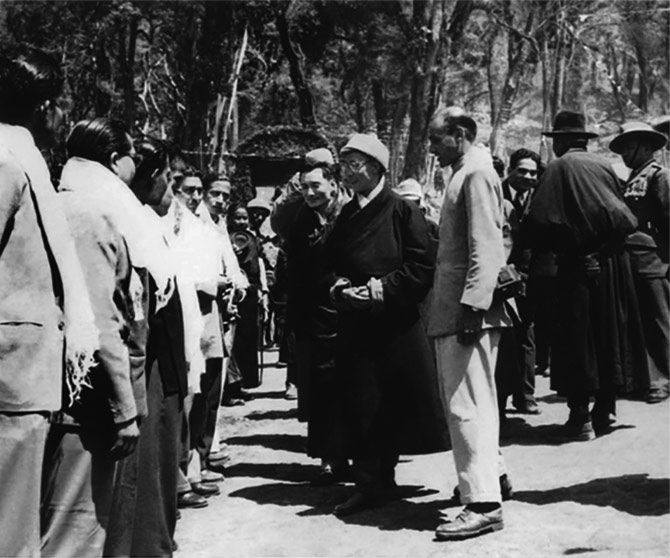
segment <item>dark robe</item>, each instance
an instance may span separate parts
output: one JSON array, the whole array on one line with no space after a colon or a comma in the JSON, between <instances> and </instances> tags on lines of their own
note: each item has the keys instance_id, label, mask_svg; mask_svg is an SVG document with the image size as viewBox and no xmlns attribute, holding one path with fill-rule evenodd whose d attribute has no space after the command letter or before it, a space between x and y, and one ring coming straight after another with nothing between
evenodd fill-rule
<instances>
[{"instance_id":1,"label":"dark robe","mask_svg":"<svg viewBox=\"0 0 670 558\"><path fill-rule=\"evenodd\" d=\"M288 285L287 318L289 325L295 336L296 348L295 362L297 379L299 420L308 422L307 454L313 457L336 460L344 458L341 427L338 415L338 402L335 397L337 382L335 363L337 324L337 313L326 291L318 288L328 270L324 247L335 221L346 199L342 193L322 223L315 212L305 205L299 211L285 243L288 267Z\"/></svg>"},{"instance_id":2,"label":"dark robe","mask_svg":"<svg viewBox=\"0 0 670 558\"><path fill-rule=\"evenodd\" d=\"M260 331L259 306L259 292L261 287L260 270L260 259L258 242L253 232L246 230L241 231L231 231L231 240L237 248L236 253L240 267L248 277L249 286L246 290L245 298L237 304L239 315L232 350L232 356L242 376L242 387L247 389L260 387L261 381L258 352L258 347Z\"/></svg>"},{"instance_id":3,"label":"dark robe","mask_svg":"<svg viewBox=\"0 0 670 558\"><path fill-rule=\"evenodd\" d=\"M434 269L434 259L427 223L416 204L401 198L386 187L366 207L360 209L356 198L344 206L326 246L326 256L335 271L328 282L332 285L338 277L349 279L353 286L365 285L372 277L382 280L384 297L383 309L376 311L341 310L339 314L336 361L339 396L344 405L344 421L348 454L355 458L371 458L387 455L426 453L445 450L446 424L440 401L435 365L424 329L419 320L418 304L423 300L431 286Z\"/></svg>"},{"instance_id":4,"label":"dark robe","mask_svg":"<svg viewBox=\"0 0 670 558\"><path fill-rule=\"evenodd\" d=\"M556 252L558 271L555 339L552 346L551 387L567 397L601 392L629 391L636 388L636 380L646 376L646 359L643 353L640 320L628 256L624 250L624 239L636 226L636 220L622 199L619 190L619 180L608 162L581 149L571 149L565 155L549 164L541 179L521 231L536 249Z\"/></svg>"}]
</instances>

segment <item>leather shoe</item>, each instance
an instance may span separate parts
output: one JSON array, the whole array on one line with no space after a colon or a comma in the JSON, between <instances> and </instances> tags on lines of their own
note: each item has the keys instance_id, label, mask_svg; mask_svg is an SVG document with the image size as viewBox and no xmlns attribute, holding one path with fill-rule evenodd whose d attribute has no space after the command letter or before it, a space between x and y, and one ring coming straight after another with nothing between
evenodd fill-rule
<instances>
[{"instance_id":1,"label":"leather shoe","mask_svg":"<svg viewBox=\"0 0 670 558\"><path fill-rule=\"evenodd\" d=\"M667 387L663 388L651 388L648 392L646 396L646 403L651 404L659 403L666 400L670 397L670 392Z\"/></svg>"},{"instance_id":2,"label":"leather shoe","mask_svg":"<svg viewBox=\"0 0 670 558\"><path fill-rule=\"evenodd\" d=\"M220 473L205 469L201 471L201 483L213 483L220 482L224 481L224 475Z\"/></svg>"},{"instance_id":3,"label":"leather shoe","mask_svg":"<svg viewBox=\"0 0 670 558\"><path fill-rule=\"evenodd\" d=\"M354 514L359 512L378 507L386 503L386 499L383 496L360 492L357 492L346 501L334 507L334 514L339 517L342 517Z\"/></svg>"},{"instance_id":4,"label":"leather shoe","mask_svg":"<svg viewBox=\"0 0 670 558\"><path fill-rule=\"evenodd\" d=\"M581 442L594 440L596 436L591 420L584 422L579 422L569 419L565 424L558 428L556 432L550 436L550 441L557 443Z\"/></svg>"},{"instance_id":5,"label":"leather shoe","mask_svg":"<svg viewBox=\"0 0 670 558\"><path fill-rule=\"evenodd\" d=\"M191 486L192 491L197 494L206 498L220 494L220 489L216 484L206 483L192 483Z\"/></svg>"},{"instance_id":6,"label":"leather shoe","mask_svg":"<svg viewBox=\"0 0 670 558\"><path fill-rule=\"evenodd\" d=\"M217 465L225 465L230 463L231 457L229 453L224 451L218 451L220 452L211 453L208 457L208 461L211 463L217 463Z\"/></svg>"},{"instance_id":7,"label":"leather shoe","mask_svg":"<svg viewBox=\"0 0 670 558\"><path fill-rule=\"evenodd\" d=\"M535 401L529 401L519 407L515 407L517 411L521 414L534 415L538 415L542 413L538 405Z\"/></svg>"},{"instance_id":8,"label":"leather shoe","mask_svg":"<svg viewBox=\"0 0 670 558\"><path fill-rule=\"evenodd\" d=\"M474 512L466 507L454 520L443 523L437 527L435 534L436 540L441 541L460 540L474 537L496 531L502 530L504 526L501 506L491 512L483 513Z\"/></svg>"},{"instance_id":9,"label":"leather shoe","mask_svg":"<svg viewBox=\"0 0 670 558\"><path fill-rule=\"evenodd\" d=\"M514 496L512 484L507 474L502 474L499 478L501 497L503 501L512 500ZM458 486L456 486L453 491L453 500L458 503L461 504L460 495L460 491Z\"/></svg>"},{"instance_id":10,"label":"leather shoe","mask_svg":"<svg viewBox=\"0 0 670 558\"><path fill-rule=\"evenodd\" d=\"M339 483L353 482L353 476L350 467L335 468L335 469L330 466L326 466L321 468L318 474L310 481L310 485L316 487L328 486Z\"/></svg>"},{"instance_id":11,"label":"leather shoe","mask_svg":"<svg viewBox=\"0 0 670 558\"><path fill-rule=\"evenodd\" d=\"M177 499L178 508L182 509L187 508L203 508L208 506L207 500L203 497L191 491L178 494L178 501Z\"/></svg>"}]
</instances>

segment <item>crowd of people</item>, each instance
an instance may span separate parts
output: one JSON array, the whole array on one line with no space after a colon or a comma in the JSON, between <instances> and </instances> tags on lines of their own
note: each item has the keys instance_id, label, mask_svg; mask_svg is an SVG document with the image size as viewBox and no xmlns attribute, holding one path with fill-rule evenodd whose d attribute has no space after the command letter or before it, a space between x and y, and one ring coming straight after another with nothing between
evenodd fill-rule
<instances>
[{"instance_id":1,"label":"crowd of people","mask_svg":"<svg viewBox=\"0 0 670 558\"><path fill-rule=\"evenodd\" d=\"M230 457L219 428L222 405L243 405L263 380L258 349L277 341L287 368L286 399L297 399L299 419L307 423L307 453L322 463L314 487L353 482L352 495L333 509L340 517L381 506L399 496L394 473L400 456L452 450L458 481L453 497L464 505L461 514L436 526L436 540L459 540L503 529L502 501L514 496L498 440L509 395L518 412L536 414L535 375L551 373L551 388L567 399L568 419L551 437L554 442L590 441L616 429L616 397L629 393L657 404L670 396L669 171L654 160L654 153L667 145L667 133L640 122L627 122L609 146L632 172L623 182L605 159L588 152L584 114L561 110L545 135L552 138L555 158L545 166L538 154L524 147L511 154L507 168L477 141L477 122L458 107L439 107L430 121L429 143L444 176L445 191L438 223L428 212L421 183L411 178L395 185L388 180L390 151L375 135L354 133L338 154L324 147L305 153L300 170L269 203L259 199L232 206L234 183L224 174L201 173L174 144L147 136L135 141L121 122L103 117L76 122L66 138L67 163L53 180L41 151L54 145L64 117L58 103L64 81L58 64L46 54L33 50L0 60L0 396L1 556L171 556L177 547L174 537L180 509L205 507L216 494Z\"/></svg>"}]
</instances>

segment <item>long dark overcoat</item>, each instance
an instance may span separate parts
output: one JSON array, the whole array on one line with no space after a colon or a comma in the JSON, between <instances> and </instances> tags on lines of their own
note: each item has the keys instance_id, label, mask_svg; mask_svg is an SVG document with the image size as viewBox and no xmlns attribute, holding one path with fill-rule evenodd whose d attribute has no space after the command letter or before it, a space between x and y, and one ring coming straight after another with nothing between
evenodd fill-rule
<instances>
[{"instance_id":1,"label":"long dark overcoat","mask_svg":"<svg viewBox=\"0 0 670 558\"><path fill-rule=\"evenodd\" d=\"M341 310L338 317L336 364L340 400L343 404L348 453L354 457L374 457L382 455L428 453L446 449L446 425L439 397L435 364L417 308L431 287L434 268L434 252L431 248L427 223L419 208L386 187L361 210L356 198L344 206L326 245L326 254L334 272L330 277L331 286L338 278L346 278L355 286L365 285L372 277L382 280L384 298L383 309L379 311Z\"/></svg>"}]
</instances>

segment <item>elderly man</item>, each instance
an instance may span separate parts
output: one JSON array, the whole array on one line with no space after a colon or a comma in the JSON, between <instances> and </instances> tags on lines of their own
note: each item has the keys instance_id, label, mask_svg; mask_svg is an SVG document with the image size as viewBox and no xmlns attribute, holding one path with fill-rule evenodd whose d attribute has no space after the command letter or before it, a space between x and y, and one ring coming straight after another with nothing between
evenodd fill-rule
<instances>
[{"instance_id":1,"label":"elderly man","mask_svg":"<svg viewBox=\"0 0 670 558\"><path fill-rule=\"evenodd\" d=\"M430 126L430 148L442 168L451 166L452 174L447 185L442 209L434 293L429 323L429 335L434 336L441 393L446 410L458 480L458 491L465 508L454 520L441 524L436 531L437 540L456 540L480 535L503 528L500 484L504 483L507 490L506 476L500 477L502 461L498 454L499 421L494 374L501 328L511 325L501 300L493 298L499 272L505 264L503 241L503 201L500 182L489 154L473 144L478 129L473 119L454 107L441 107L433 116Z\"/></svg>"},{"instance_id":2,"label":"elderly man","mask_svg":"<svg viewBox=\"0 0 670 558\"><path fill-rule=\"evenodd\" d=\"M550 163L542 177L521 230L536 249L553 251L558 256L556 330L552 349L551 381L553 389L568 399L569 419L553 438L556 442L593 440L596 435L611 431L614 420L616 392L632 388L633 370L646 371L646 359L642 353L643 340L628 257L624 250L624 238L636 228L636 219L626 206L619 192L619 181L609 162L586 152L587 142L598 134L586 132L584 115L570 111L561 111L555 116L553 130L543 133L553 139L553 151L558 158ZM589 411L590 396L595 396L595 406Z\"/></svg>"},{"instance_id":3,"label":"elderly man","mask_svg":"<svg viewBox=\"0 0 670 558\"><path fill-rule=\"evenodd\" d=\"M355 134L340 152L344 184L354 192L355 198L342 209L326 245L326 259L332 267L331 296L339 311L336 356L338 386L337 395L343 403L346 454L353 457L356 491L349 500L335 507L335 515L343 516L382 504L395 494L395 469L400 453L427 453L443 449L439 428L441 417L433 359L417 308L430 288L434 266L426 222L417 205L396 195L385 180L389 159L389 151L374 135Z\"/></svg>"},{"instance_id":4,"label":"elderly man","mask_svg":"<svg viewBox=\"0 0 670 558\"><path fill-rule=\"evenodd\" d=\"M38 148L53 146L63 116L56 102L62 90L63 76L57 61L38 50L10 59L0 58L0 235L3 239L0 254L0 476L3 488L0 503L0 556L40 556L40 483L50 413L60 409L64 400L70 402L78 399L98 346L96 326L83 274L66 218L51 182L48 168Z\"/></svg>"},{"instance_id":5,"label":"elderly man","mask_svg":"<svg viewBox=\"0 0 670 558\"><path fill-rule=\"evenodd\" d=\"M668 265L670 258L670 172L654 160L654 153L666 145L666 137L647 124L639 122L630 122L623 125L620 133L610 144L610 149L621 156L625 164L632 172L623 190L624 200L638 221L638 229L626 239L626 249L630 255L635 285L640 307L650 374L650 388L646 398L649 403L656 403L669 398L670 348L670 283L668 277Z\"/></svg>"}]
</instances>

